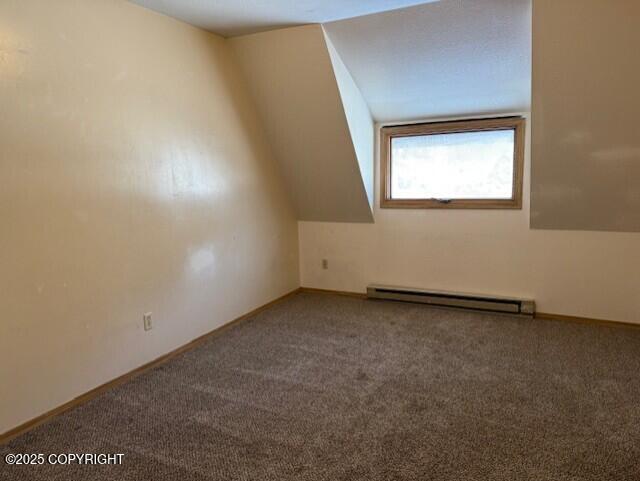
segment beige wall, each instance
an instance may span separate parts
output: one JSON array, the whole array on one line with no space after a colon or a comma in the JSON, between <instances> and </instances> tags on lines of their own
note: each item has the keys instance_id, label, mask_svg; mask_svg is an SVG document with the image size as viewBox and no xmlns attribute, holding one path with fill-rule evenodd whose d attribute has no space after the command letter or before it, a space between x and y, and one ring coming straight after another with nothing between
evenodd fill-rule
<instances>
[{"instance_id":1,"label":"beige wall","mask_svg":"<svg viewBox=\"0 0 640 481\"><path fill-rule=\"evenodd\" d=\"M533 98L532 203L531 226L542 229L567 229L640 232L640 126L638 120L640 108L640 56L636 50L640 42L640 0L535 0L533 4Z\"/></svg>"},{"instance_id":2,"label":"beige wall","mask_svg":"<svg viewBox=\"0 0 640 481\"><path fill-rule=\"evenodd\" d=\"M348 120L338 82L323 30L320 25L305 25L232 38L229 42L246 77L276 156L280 164L299 219L309 221L372 222L373 216Z\"/></svg>"},{"instance_id":3,"label":"beige wall","mask_svg":"<svg viewBox=\"0 0 640 481\"><path fill-rule=\"evenodd\" d=\"M380 210L377 180L375 225L300 222L299 226L301 275L302 286L309 287L361 292L371 283L529 297L536 300L540 311L551 313L640 323L640 234L594 232L538 231L529 229L529 170L530 148L527 144L524 208L520 211ZM329 270L322 270L321 259L329 259Z\"/></svg>"},{"instance_id":4,"label":"beige wall","mask_svg":"<svg viewBox=\"0 0 640 481\"><path fill-rule=\"evenodd\" d=\"M294 213L279 182L263 133L223 39L120 0L1 0L0 7L0 257L0 433L167 352L298 286L297 233ZM142 314L152 310L154 330L143 331Z\"/></svg>"}]
</instances>

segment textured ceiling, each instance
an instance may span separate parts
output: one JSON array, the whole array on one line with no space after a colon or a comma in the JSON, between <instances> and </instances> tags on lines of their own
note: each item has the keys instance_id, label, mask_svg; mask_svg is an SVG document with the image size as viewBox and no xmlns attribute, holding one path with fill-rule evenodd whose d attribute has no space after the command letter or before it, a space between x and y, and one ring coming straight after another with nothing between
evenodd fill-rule
<instances>
[{"instance_id":1,"label":"textured ceiling","mask_svg":"<svg viewBox=\"0 0 640 481\"><path fill-rule=\"evenodd\" d=\"M531 0L443 0L439 2L325 24L325 30L354 78L377 121L396 121L530 110L531 99Z\"/></svg>"},{"instance_id":2,"label":"textured ceiling","mask_svg":"<svg viewBox=\"0 0 640 481\"><path fill-rule=\"evenodd\" d=\"M135 3L227 37L241 35L290 26L313 23L320 23L349 18L426 3L439 0L129 0Z\"/></svg>"}]
</instances>

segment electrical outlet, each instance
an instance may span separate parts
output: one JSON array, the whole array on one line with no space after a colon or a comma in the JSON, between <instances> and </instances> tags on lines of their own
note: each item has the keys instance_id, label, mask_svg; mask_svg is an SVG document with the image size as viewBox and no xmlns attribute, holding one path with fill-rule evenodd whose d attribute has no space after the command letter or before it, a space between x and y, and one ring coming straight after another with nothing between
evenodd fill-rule
<instances>
[{"instance_id":1,"label":"electrical outlet","mask_svg":"<svg viewBox=\"0 0 640 481\"><path fill-rule=\"evenodd\" d=\"M323 259L322 262L322 268L325 270L327 270L329 266L328 261L327 259Z\"/></svg>"},{"instance_id":2,"label":"electrical outlet","mask_svg":"<svg viewBox=\"0 0 640 481\"><path fill-rule=\"evenodd\" d=\"M153 313L149 312L143 315L144 330L148 331L152 329L152 314Z\"/></svg>"}]
</instances>

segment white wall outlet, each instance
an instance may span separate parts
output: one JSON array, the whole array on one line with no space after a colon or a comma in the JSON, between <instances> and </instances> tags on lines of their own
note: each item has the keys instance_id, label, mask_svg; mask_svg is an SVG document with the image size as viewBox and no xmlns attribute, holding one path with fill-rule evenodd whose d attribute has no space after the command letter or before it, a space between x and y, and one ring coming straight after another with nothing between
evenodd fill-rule
<instances>
[{"instance_id":1,"label":"white wall outlet","mask_svg":"<svg viewBox=\"0 0 640 481\"><path fill-rule=\"evenodd\" d=\"M326 259L322 259L322 268L325 270L327 270L329 266L328 260Z\"/></svg>"},{"instance_id":2,"label":"white wall outlet","mask_svg":"<svg viewBox=\"0 0 640 481\"><path fill-rule=\"evenodd\" d=\"M153 313L149 312L143 315L144 330L148 331L152 329L152 314Z\"/></svg>"}]
</instances>

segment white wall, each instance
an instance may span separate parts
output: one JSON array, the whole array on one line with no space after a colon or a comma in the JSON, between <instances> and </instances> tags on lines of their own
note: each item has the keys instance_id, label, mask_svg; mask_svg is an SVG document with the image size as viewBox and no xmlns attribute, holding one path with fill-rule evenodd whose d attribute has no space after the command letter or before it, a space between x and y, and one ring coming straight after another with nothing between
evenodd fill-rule
<instances>
[{"instance_id":1,"label":"white wall","mask_svg":"<svg viewBox=\"0 0 640 481\"><path fill-rule=\"evenodd\" d=\"M527 135L527 149L525 173L524 206L521 211L379 210L379 182L375 181L376 189L375 225L299 222L301 283L306 287L361 292L371 283L529 297L536 300L540 312L640 323L640 234L529 230L530 130ZM329 259L329 270L322 270L321 259ZM379 161L376 161L376 174L379 179Z\"/></svg>"},{"instance_id":2,"label":"white wall","mask_svg":"<svg viewBox=\"0 0 640 481\"><path fill-rule=\"evenodd\" d=\"M0 433L60 405L298 287L297 230L295 216L282 185L263 130L225 40L121 0L1 0L0 5L0 237ZM141 316L153 311L153 329L145 333Z\"/></svg>"}]
</instances>

